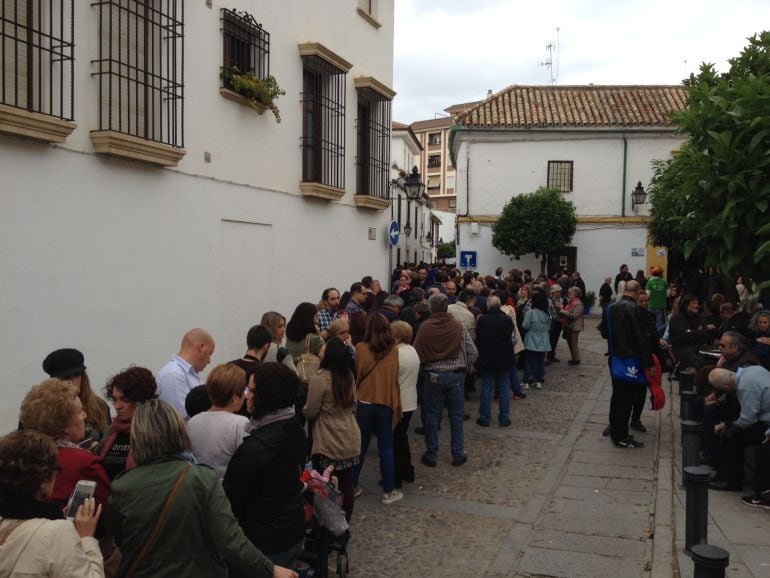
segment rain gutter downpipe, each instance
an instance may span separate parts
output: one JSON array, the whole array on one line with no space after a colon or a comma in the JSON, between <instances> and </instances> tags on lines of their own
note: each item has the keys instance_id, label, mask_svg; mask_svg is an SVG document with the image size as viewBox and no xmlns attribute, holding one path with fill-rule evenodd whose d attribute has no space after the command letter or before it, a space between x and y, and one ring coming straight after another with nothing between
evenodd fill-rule
<instances>
[{"instance_id":1,"label":"rain gutter downpipe","mask_svg":"<svg viewBox=\"0 0 770 578\"><path fill-rule=\"evenodd\" d=\"M627 155L628 143L626 134L624 132L623 137L623 169L622 182L621 215L624 219L626 215L625 201L626 199L626 191L627 169Z\"/></svg>"}]
</instances>

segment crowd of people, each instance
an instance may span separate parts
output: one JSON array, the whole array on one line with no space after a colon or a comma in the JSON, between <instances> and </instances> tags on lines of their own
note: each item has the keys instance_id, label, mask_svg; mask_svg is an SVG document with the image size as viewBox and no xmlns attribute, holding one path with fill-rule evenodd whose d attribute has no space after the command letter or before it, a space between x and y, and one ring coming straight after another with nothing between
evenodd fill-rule
<instances>
[{"instance_id":1,"label":"crowd of people","mask_svg":"<svg viewBox=\"0 0 770 578\"><path fill-rule=\"evenodd\" d=\"M744 486L744 457L747 447L757 447L752 494L741 499L748 506L770 510L770 358L770 311L763 308L753 283L745 283L743 277L737 276L734 289L729 292L721 275L713 271L708 276L702 268L688 284L682 279L669 285L660 267L652 267L649 279L641 272L634 279L624 264L615 278L615 288L623 296L611 306L612 296L611 278L606 278L600 292L603 315L602 329L609 342L610 355L622 359L633 359L645 370L646 382L636 387L627 379L612 374L613 388L609 426L605 431L617 445L634 448L644 445L628 435L628 427L642 432L646 431L639 418L647 387L660 380L661 369L669 363L673 376L686 372L694 374L694 382L702 394L694 402L693 418L701 421L700 463L713 469L714 478L708 486L715 490L742 491Z\"/></svg>"},{"instance_id":2,"label":"crowd of people","mask_svg":"<svg viewBox=\"0 0 770 578\"><path fill-rule=\"evenodd\" d=\"M331 287L323 291L319 303L300 302L289 317L271 310L246 332L246 353L201 375L215 351L215 338L200 327L184 333L178 353L154 375L150 369L133 365L109 378L103 393L115 411L93 390L81 351L59 348L44 359L43 368L50 378L31 388L20 405L19 430L0 439L0 573L22 567L32 575L52 575L46 568L62 568L65 576L295 576L306 534L304 470L333 471L346 521L353 517L362 466L373 434L377 439L382 504L389 505L403 499L402 485L416 481L408 434L423 435L420 462L431 469L440 466L439 429L445 407L450 430L449 464L458 468L467 462L464 440L465 401L480 383L479 427L491 427L495 399L498 427L511 427L510 403L525 400L529 390L546 387L547 366L555 362L558 339L567 341L571 367L581 364L579 339L584 327L585 285L579 273L534 277L527 270L483 276L449 267L399 267L386 285L366 276L343 292ZM649 380L659 382L666 338L680 363L700 367L697 347L718 339L726 359L707 378L727 399L724 412L718 394L703 401L714 424L719 480L735 488L733 448L756 443L762 424L770 423L770 392L765 368L770 350L770 313L761 311L742 327L735 305L720 302L721 321L701 319L697 298L672 293L658 268L652 270L646 294L624 265L613 286L599 290L611 356L639 358ZM642 447L628 433L629 427L644 432L640 417L648 386L633 387L614 377L608 434L617 448ZM92 481L92 492L67 522L63 512L80 480ZM732 346L756 356L756 369L730 364ZM742 405L737 419L729 419L731 392ZM704 449L715 447L713 436L704 442ZM766 500L760 491L751 500Z\"/></svg>"}]
</instances>

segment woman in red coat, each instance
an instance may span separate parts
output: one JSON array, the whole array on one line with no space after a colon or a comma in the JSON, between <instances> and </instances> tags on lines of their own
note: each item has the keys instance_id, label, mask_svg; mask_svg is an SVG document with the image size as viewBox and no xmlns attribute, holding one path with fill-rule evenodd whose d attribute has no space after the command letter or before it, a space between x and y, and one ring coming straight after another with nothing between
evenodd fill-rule
<instances>
[{"instance_id":1,"label":"woman in red coat","mask_svg":"<svg viewBox=\"0 0 770 578\"><path fill-rule=\"evenodd\" d=\"M49 379L33 387L25 397L21 405L20 420L23 428L37 431L47 435L55 440L58 450L58 462L63 467L56 480L50 499L65 507L76 485L79 480L88 480L96 482L95 498L98 504L105 506L110 495L110 481L100 462L100 458L89 450L77 446L85 439L85 413L75 387L71 384L57 379Z\"/></svg>"}]
</instances>

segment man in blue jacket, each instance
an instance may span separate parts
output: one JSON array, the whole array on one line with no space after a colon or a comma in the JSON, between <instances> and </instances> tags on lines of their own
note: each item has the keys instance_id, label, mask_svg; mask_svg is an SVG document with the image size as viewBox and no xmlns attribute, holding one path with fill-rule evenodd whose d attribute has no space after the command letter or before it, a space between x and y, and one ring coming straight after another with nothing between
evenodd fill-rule
<instances>
[{"instance_id":1,"label":"man in blue jacket","mask_svg":"<svg viewBox=\"0 0 770 578\"><path fill-rule=\"evenodd\" d=\"M762 443L765 438L765 433L770 425L770 373L760 365L738 368L736 373L722 368L712 370L709 375L709 382L715 389L727 393L734 390L741 407L739 418L731 423L721 422L715 426L714 431L721 435L717 463L717 479L709 483L710 488L717 490L738 491L742 489L743 467L745 448Z\"/></svg>"}]
</instances>

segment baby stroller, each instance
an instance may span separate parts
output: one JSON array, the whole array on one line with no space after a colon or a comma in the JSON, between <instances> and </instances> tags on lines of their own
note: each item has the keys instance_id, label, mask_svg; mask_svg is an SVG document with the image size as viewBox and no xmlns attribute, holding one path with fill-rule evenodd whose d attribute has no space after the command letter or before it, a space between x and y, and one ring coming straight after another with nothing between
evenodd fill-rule
<instances>
[{"instance_id":1,"label":"baby stroller","mask_svg":"<svg viewBox=\"0 0 770 578\"><path fill-rule=\"evenodd\" d=\"M328 578L329 574L328 568L329 556L332 552L336 553L336 574L341 578L346 578L349 572L348 563L347 544L350 536L348 524L341 506L342 496L331 481L332 465L320 474L308 463L301 477L307 488L304 494L305 500L305 548L300 558L310 566L310 571L306 576L314 578Z\"/></svg>"}]
</instances>

